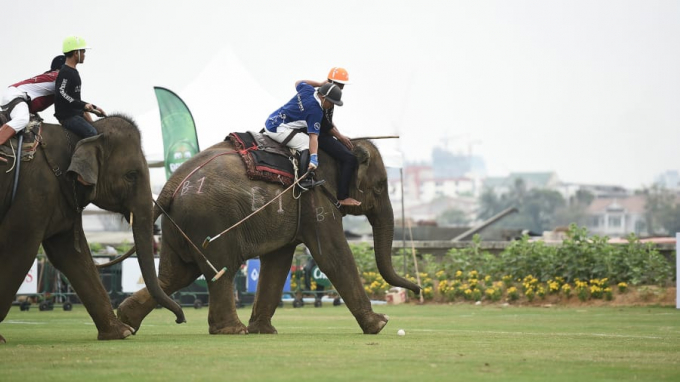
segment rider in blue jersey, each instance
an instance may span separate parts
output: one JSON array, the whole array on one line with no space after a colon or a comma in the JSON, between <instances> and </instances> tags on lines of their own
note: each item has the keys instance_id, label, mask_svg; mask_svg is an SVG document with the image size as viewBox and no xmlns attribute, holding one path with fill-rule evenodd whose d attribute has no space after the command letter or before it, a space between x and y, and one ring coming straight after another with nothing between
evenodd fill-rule
<instances>
[{"instance_id":1,"label":"rider in blue jersey","mask_svg":"<svg viewBox=\"0 0 680 382\"><path fill-rule=\"evenodd\" d=\"M297 94L283 106L271 114L265 123L265 134L280 143L284 143L289 147L300 151L300 166L298 170L298 176L304 175L307 170L311 171L318 167L318 135L320 134L323 109L331 109L334 105L342 106L344 102L341 101L342 91L336 84L326 83L319 83L312 81L299 81L295 83ZM304 189L311 188L324 182L322 181L314 181L312 172L299 185ZM297 134L303 131L307 134Z\"/></svg>"}]
</instances>

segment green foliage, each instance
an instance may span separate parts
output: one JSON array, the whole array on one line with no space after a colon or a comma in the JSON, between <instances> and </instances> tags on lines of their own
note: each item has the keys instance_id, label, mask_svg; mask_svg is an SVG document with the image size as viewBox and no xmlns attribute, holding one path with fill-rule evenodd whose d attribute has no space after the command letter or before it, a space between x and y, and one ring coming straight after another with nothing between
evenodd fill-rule
<instances>
[{"instance_id":1,"label":"green foliage","mask_svg":"<svg viewBox=\"0 0 680 382\"><path fill-rule=\"evenodd\" d=\"M633 285L648 284L662 285L674 280L674 267L651 243L643 244L632 233L628 238L628 244L619 245L609 244L606 236L588 236L586 228L571 225L561 246L549 246L542 242L529 242L526 236L514 242L498 257L499 263L492 266L503 273L522 278L532 274L544 283L553 277L561 277L570 282L577 279L586 280L607 278L613 282L626 282Z\"/></svg>"},{"instance_id":2,"label":"green foliage","mask_svg":"<svg viewBox=\"0 0 680 382\"><path fill-rule=\"evenodd\" d=\"M589 236L585 228L571 225L567 232L567 237L561 245L549 245L541 241L531 242L527 235L513 242L501 253L497 255L482 250L480 237L476 234L469 246L464 248L453 248L440 258L427 254L416 256L418 267L417 272L411 251L407 249L392 257L393 267L412 282L418 281L412 275L418 275L425 299L440 301L498 301L503 298L511 302L523 298L529 302L544 300L549 294L568 298L575 296L582 301L593 299L613 300L612 287L623 294L628 286L651 285L663 287L675 279L674 261L667 260L651 243L643 243L634 235L630 235L626 244L610 244L606 236ZM373 298L382 298L389 286L378 274L374 252L366 243L352 245L359 272L363 277L365 291ZM416 297L409 291L411 298Z\"/></svg>"},{"instance_id":3,"label":"green foliage","mask_svg":"<svg viewBox=\"0 0 680 382\"><path fill-rule=\"evenodd\" d=\"M131 243L125 239L122 243L115 247L116 250L120 253L125 253L132 248L132 243Z\"/></svg>"},{"instance_id":4,"label":"green foliage","mask_svg":"<svg viewBox=\"0 0 680 382\"><path fill-rule=\"evenodd\" d=\"M645 197L645 217L647 221L647 226L649 234L653 235L659 232L664 232L669 233L680 232L680 204L677 197L673 192L658 185L653 185L652 187L646 188L641 192Z\"/></svg>"},{"instance_id":5,"label":"green foliage","mask_svg":"<svg viewBox=\"0 0 680 382\"><path fill-rule=\"evenodd\" d=\"M469 220L466 215L464 211L455 208L446 210L436 217L436 219L438 226L463 226L469 224Z\"/></svg>"},{"instance_id":6,"label":"green foliage","mask_svg":"<svg viewBox=\"0 0 680 382\"><path fill-rule=\"evenodd\" d=\"M350 248L354 256L355 261L360 273L368 272L372 272L377 273L378 271L374 252L371 246L367 243L359 243L357 244L351 244Z\"/></svg>"},{"instance_id":7,"label":"green foliage","mask_svg":"<svg viewBox=\"0 0 680 382\"><path fill-rule=\"evenodd\" d=\"M537 282L550 284L556 278L572 283L577 280L606 279L615 284L622 283L629 285L665 285L671 283L675 278L674 262L667 259L650 243L643 243L634 235L629 235L627 244L610 244L606 236L589 236L585 227L579 227L572 224L567 233L567 237L560 246L552 246L540 241L530 242L528 235L512 242L502 253L495 255L481 249L481 241L478 235L474 236L470 246L462 249L452 248L440 260L429 254L418 256L418 270L437 280L462 280L461 275L466 275L473 271L500 281L508 288L512 283L512 279L536 278ZM353 244L352 249L360 272L377 272L375 256L369 244ZM403 255L399 254L392 257L394 269L402 270L406 255L406 270L402 274L416 274L411 252L407 250ZM572 291L564 291L568 297Z\"/></svg>"},{"instance_id":8,"label":"green foliage","mask_svg":"<svg viewBox=\"0 0 680 382\"><path fill-rule=\"evenodd\" d=\"M554 269L556 267L557 255L557 248L548 246L542 242L529 243L529 236L524 235L520 240L513 241L505 251L498 256L498 264L495 266L504 274L509 274L519 278L524 278L530 275L536 276L540 281L546 281L555 276Z\"/></svg>"},{"instance_id":9,"label":"green foliage","mask_svg":"<svg viewBox=\"0 0 680 382\"><path fill-rule=\"evenodd\" d=\"M440 269L444 270L447 276L453 278L457 270L466 273L474 270L484 274L497 274L500 270L500 264L496 257L492 254L481 250L481 238L476 233L473 238L469 247L460 249L454 248L448 251L442 260L440 265Z\"/></svg>"},{"instance_id":10,"label":"green foliage","mask_svg":"<svg viewBox=\"0 0 680 382\"><path fill-rule=\"evenodd\" d=\"M90 243L90 249L92 253L98 253L102 251L104 247L103 246L102 244L98 243Z\"/></svg>"},{"instance_id":11,"label":"green foliage","mask_svg":"<svg viewBox=\"0 0 680 382\"><path fill-rule=\"evenodd\" d=\"M558 221L558 217L565 216L575 216L577 213L566 214L560 211L566 208L566 202L559 192L546 189L532 189L528 190L522 178L517 178L512 188L507 193L497 196L492 189L485 189L480 196L480 208L478 216L481 219L488 219L506 209L512 207L518 208L519 212L497 223L499 227L510 227L527 229L539 232L550 230L559 223L564 225L563 221ZM581 211L583 207L575 204L576 211ZM580 197L587 199L587 195Z\"/></svg>"}]
</instances>

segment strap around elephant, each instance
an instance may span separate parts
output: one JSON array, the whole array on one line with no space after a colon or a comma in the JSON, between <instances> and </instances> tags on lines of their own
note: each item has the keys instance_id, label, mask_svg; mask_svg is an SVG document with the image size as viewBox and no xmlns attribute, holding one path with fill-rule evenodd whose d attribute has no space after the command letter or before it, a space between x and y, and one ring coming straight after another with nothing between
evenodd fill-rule
<instances>
[{"instance_id":1,"label":"strap around elephant","mask_svg":"<svg viewBox=\"0 0 680 382\"><path fill-rule=\"evenodd\" d=\"M286 146L291 139L302 130L297 129L293 129L289 134L281 143L281 145Z\"/></svg>"},{"instance_id":2,"label":"strap around elephant","mask_svg":"<svg viewBox=\"0 0 680 382\"><path fill-rule=\"evenodd\" d=\"M325 184L322 184L321 187L322 190L327 197L336 208L340 209L341 205L338 200L333 194L326 186Z\"/></svg>"}]
</instances>

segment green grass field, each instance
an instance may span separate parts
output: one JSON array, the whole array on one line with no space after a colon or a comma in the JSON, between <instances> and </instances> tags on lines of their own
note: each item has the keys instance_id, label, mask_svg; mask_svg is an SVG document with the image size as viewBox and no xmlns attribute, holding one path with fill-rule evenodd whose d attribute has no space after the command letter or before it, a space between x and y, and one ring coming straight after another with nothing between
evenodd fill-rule
<instances>
[{"instance_id":1,"label":"green grass field","mask_svg":"<svg viewBox=\"0 0 680 382\"><path fill-rule=\"evenodd\" d=\"M188 324L174 325L174 315L165 310L156 310L147 318L138 334L122 341L97 341L95 328L83 307L76 305L71 313L60 310L40 313L34 305L28 313L13 307L0 329L8 343L0 346L0 381L180 381L485 381L509 380L514 381L680 381L680 312L673 307L607 307L553 308L458 305L424 305L375 306L374 310L391 316L389 324L378 336L363 335L346 306L292 309L289 305L278 310L273 322L280 335L212 336L207 333L207 309L185 308ZM249 319L250 307L238 310L244 323ZM403 337L396 335L401 327L407 332Z\"/></svg>"}]
</instances>

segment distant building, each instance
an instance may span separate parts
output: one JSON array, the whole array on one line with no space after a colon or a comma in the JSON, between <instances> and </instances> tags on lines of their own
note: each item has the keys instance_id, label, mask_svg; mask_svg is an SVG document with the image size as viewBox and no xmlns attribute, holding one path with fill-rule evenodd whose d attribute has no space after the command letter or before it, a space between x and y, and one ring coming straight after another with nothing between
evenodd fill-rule
<instances>
[{"instance_id":1,"label":"distant building","mask_svg":"<svg viewBox=\"0 0 680 382\"><path fill-rule=\"evenodd\" d=\"M590 193L595 198L626 198L631 195L631 192L622 186L610 185L577 184L575 183L562 183L558 190L562 195L567 203L571 203L572 199L576 196L578 191L584 191Z\"/></svg>"},{"instance_id":2,"label":"distant building","mask_svg":"<svg viewBox=\"0 0 680 382\"><path fill-rule=\"evenodd\" d=\"M588 217L586 226L591 234L606 235L610 237L624 237L631 233L634 233L639 236L644 236L648 235L645 217L645 195L634 195L630 196L613 198L595 198L585 211Z\"/></svg>"},{"instance_id":3,"label":"distant building","mask_svg":"<svg viewBox=\"0 0 680 382\"><path fill-rule=\"evenodd\" d=\"M471 155L457 154L442 148L435 147L432 152L433 174L435 178L459 178L469 176L473 174L478 177L484 177L486 174L486 167L483 158Z\"/></svg>"},{"instance_id":4,"label":"distant building","mask_svg":"<svg viewBox=\"0 0 680 382\"><path fill-rule=\"evenodd\" d=\"M556 173L554 172L515 172L505 177L488 177L483 182L483 187L486 189L492 189L496 194L501 195L507 193L514 188L518 180L522 181L526 190L539 189L558 190L561 183Z\"/></svg>"},{"instance_id":5,"label":"distant building","mask_svg":"<svg viewBox=\"0 0 680 382\"><path fill-rule=\"evenodd\" d=\"M406 206L422 205L431 202L436 199L446 197L452 198L463 197L467 198L479 196L481 188L481 177L473 173L462 171L473 167L461 164L464 162L469 164L471 159L467 156L463 157L466 161L451 159L461 157L441 150L435 150L437 159L434 165L424 163L406 164L401 172L390 169L388 173L388 184L390 196L393 203L402 202L402 188L403 190L403 201ZM448 159L455 161L454 166L449 166ZM472 157L482 164L476 166L483 166L483 160Z\"/></svg>"}]
</instances>

